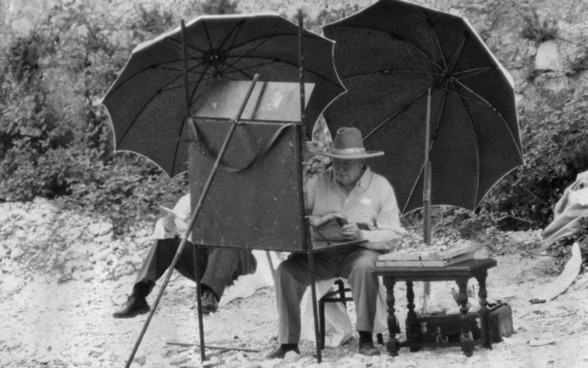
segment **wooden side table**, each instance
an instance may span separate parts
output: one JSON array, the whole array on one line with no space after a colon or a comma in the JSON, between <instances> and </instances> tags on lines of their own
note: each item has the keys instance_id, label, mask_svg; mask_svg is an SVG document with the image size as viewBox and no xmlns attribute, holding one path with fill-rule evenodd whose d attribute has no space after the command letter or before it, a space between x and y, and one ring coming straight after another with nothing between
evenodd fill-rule
<instances>
[{"instance_id":1,"label":"wooden side table","mask_svg":"<svg viewBox=\"0 0 588 368\"><path fill-rule=\"evenodd\" d=\"M487 270L498 265L495 259L473 259L449 266L441 267L376 267L374 273L382 278L387 291L387 323L390 337L386 347L391 356L398 356L399 343L396 338L397 319L395 313L395 306L394 287L397 282L407 282L407 292L408 308L406 333L407 337L407 345L412 348L420 345L416 341L417 333L413 328L417 319L414 301L413 282L418 281L428 282L441 281L455 281L459 288L459 300L461 317L460 324L461 335L460 340L461 349L466 356L472 356L474 347L474 342L470 336L470 323L468 313L468 306L467 283L470 278L476 278L479 285L480 311L479 311L481 326L481 341L484 348L491 349L491 342L489 324L489 311L487 305L487 292L486 288Z\"/></svg>"}]
</instances>

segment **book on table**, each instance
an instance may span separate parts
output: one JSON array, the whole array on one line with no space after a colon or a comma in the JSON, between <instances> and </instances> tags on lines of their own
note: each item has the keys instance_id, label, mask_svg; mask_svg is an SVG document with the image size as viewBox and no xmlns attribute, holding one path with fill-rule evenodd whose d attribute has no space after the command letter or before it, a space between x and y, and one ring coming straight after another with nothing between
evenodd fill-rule
<instances>
[{"instance_id":1,"label":"book on table","mask_svg":"<svg viewBox=\"0 0 588 368\"><path fill-rule=\"evenodd\" d=\"M455 247L450 248L443 246L425 246L417 248L406 249L381 255L376 263L376 267L445 267L469 260L475 258L476 252L483 248L481 244L466 242Z\"/></svg>"}]
</instances>

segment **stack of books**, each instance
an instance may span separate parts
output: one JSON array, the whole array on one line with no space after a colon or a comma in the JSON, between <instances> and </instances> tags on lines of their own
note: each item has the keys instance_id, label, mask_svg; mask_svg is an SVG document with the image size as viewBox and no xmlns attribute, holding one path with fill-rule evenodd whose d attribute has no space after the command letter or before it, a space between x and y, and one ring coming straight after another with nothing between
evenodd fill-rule
<instances>
[{"instance_id":1,"label":"stack of books","mask_svg":"<svg viewBox=\"0 0 588 368\"><path fill-rule=\"evenodd\" d=\"M469 242L462 242L453 247L437 246L422 246L417 248L405 249L387 254L381 255L376 263L376 267L444 267L462 262L467 260L474 259L476 252L484 247L480 244Z\"/></svg>"}]
</instances>

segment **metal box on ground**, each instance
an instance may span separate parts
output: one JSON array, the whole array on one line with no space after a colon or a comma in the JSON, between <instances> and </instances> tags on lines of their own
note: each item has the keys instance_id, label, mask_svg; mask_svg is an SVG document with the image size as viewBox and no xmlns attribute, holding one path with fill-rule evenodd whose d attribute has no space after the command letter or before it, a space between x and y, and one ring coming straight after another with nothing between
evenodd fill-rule
<instances>
[{"instance_id":1,"label":"metal box on ground","mask_svg":"<svg viewBox=\"0 0 588 368\"><path fill-rule=\"evenodd\" d=\"M441 346L446 345L455 345L460 343L460 326L461 314L433 315L417 316L416 325L411 329L415 332L410 336L416 336L416 340L407 342L423 343ZM514 332L513 325L512 310L510 305L500 303L489 307L489 317L490 335L492 342L501 342L503 336L508 337ZM477 312L468 313L470 320L470 331L474 340L479 340L481 336L480 318Z\"/></svg>"}]
</instances>

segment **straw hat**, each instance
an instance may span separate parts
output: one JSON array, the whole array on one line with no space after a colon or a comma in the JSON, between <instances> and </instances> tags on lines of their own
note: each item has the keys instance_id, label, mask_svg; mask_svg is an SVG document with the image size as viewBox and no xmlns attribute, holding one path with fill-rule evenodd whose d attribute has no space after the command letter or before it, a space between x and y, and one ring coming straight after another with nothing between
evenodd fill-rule
<instances>
[{"instance_id":1,"label":"straw hat","mask_svg":"<svg viewBox=\"0 0 588 368\"><path fill-rule=\"evenodd\" d=\"M333 148L327 151L320 151L310 150L310 152L336 159L344 159L348 160L357 159L364 159L383 156L385 152L381 151L366 151L366 150L363 144L363 140L361 132L357 128L351 127L343 127L338 129L334 139Z\"/></svg>"}]
</instances>

